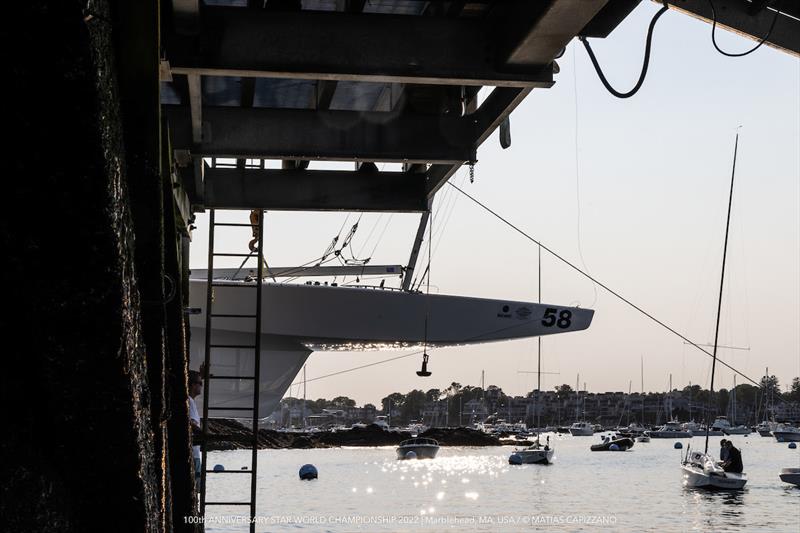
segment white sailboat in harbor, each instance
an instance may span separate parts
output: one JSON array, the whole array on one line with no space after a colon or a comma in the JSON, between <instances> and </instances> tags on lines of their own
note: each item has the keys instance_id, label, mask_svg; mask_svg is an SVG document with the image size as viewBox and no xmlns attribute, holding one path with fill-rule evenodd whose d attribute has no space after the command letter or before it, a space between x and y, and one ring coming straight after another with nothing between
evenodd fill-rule
<instances>
[{"instance_id":1,"label":"white sailboat in harbor","mask_svg":"<svg viewBox=\"0 0 800 533\"><path fill-rule=\"evenodd\" d=\"M551 464L554 456L555 450L550 444L550 437L547 436L545 445L541 443L539 432L541 427L540 412L540 407L538 402L541 389L541 337L539 337L537 347L537 389L535 395L536 402L535 406L537 418L536 422L537 432L534 442L529 446L523 449L514 451L509 458L509 464L515 465L526 464ZM539 247L539 288L538 301L541 302L541 247Z\"/></svg>"},{"instance_id":2,"label":"white sailboat in harbor","mask_svg":"<svg viewBox=\"0 0 800 533\"><path fill-rule=\"evenodd\" d=\"M747 475L741 472L725 471L708 452L709 438L709 429L706 423L705 446L704 451L691 451L689 445L681 465L683 486L687 488L719 489L728 490L741 490L747 482ZM726 227L721 272L717 314L711 372L709 402L714 394L714 382L719 335L719 330L723 293L727 250L734 185L735 167L739 136L737 131L734 153ZM706 413L710 412L707 405Z\"/></svg>"},{"instance_id":3,"label":"white sailboat in harbor","mask_svg":"<svg viewBox=\"0 0 800 533\"><path fill-rule=\"evenodd\" d=\"M579 390L579 373L576 382L576 421L569 427L569 431L572 436L592 436L594 433L594 426L585 420L580 420L580 418L585 418L585 409L584 412L584 416L581 417L580 405L581 405Z\"/></svg>"},{"instance_id":4,"label":"white sailboat in harbor","mask_svg":"<svg viewBox=\"0 0 800 533\"><path fill-rule=\"evenodd\" d=\"M732 424L721 430L727 435L749 435L751 432L750 428L744 425L736 425L736 377L734 374L734 386L731 392L731 418Z\"/></svg>"}]
</instances>

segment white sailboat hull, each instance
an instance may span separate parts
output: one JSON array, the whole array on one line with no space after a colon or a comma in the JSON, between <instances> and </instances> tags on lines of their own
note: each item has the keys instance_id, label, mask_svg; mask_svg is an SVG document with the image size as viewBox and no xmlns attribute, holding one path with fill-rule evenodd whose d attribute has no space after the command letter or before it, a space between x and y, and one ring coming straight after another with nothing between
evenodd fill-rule
<instances>
[{"instance_id":1,"label":"white sailboat hull","mask_svg":"<svg viewBox=\"0 0 800 533\"><path fill-rule=\"evenodd\" d=\"M260 399L258 417L265 417L273 412L311 352L318 350L370 350L423 346L452 346L490 342L583 330L590 326L594 310L537 303L403 292L392 290L269 283L263 283L261 325ZM253 376L254 369L255 319L212 315L210 344L230 346L213 348L210 371L213 376ZM216 280L213 293L213 315L255 315L255 282ZM205 357L206 335L206 280L190 280L190 307L200 310L191 316L190 368L197 369ZM252 407L253 380L213 379L207 385L211 398L209 406ZM209 417L249 417L250 413L238 410L215 410L209 413Z\"/></svg>"},{"instance_id":2,"label":"white sailboat hull","mask_svg":"<svg viewBox=\"0 0 800 533\"><path fill-rule=\"evenodd\" d=\"M695 465L682 465L684 487L689 488L719 489L726 490L741 490L747 482L747 476L743 473L734 473L726 472L722 474L714 474L708 473L701 468Z\"/></svg>"},{"instance_id":3,"label":"white sailboat hull","mask_svg":"<svg viewBox=\"0 0 800 533\"><path fill-rule=\"evenodd\" d=\"M728 490L741 490L747 482L747 475L743 473L726 472L716 463L710 455L702 452L695 451L687 455L687 459L682 465L683 486L687 488L694 488Z\"/></svg>"},{"instance_id":4,"label":"white sailboat hull","mask_svg":"<svg viewBox=\"0 0 800 533\"><path fill-rule=\"evenodd\" d=\"M289 337L314 350L350 350L422 345L449 346L490 342L583 330L589 328L594 310L527 302L417 293L378 289L263 283L262 334ZM244 288L256 282L230 281L214 288L213 313L218 314L254 314L255 290ZM206 280L191 280L190 293L191 306L201 309L200 313L191 317L192 328L205 328ZM254 322L235 318L214 318L214 330L253 332Z\"/></svg>"},{"instance_id":5,"label":"white sailboat hull","mask_svg":"<svg viewBox=\"0 0 800 533\"><path fill-rule=\"evenodd\" d=\"M511 458L509 461L512 464L548 464L552 463L554 455L554 449L542 449L525 449L516 451L512 453L513 463ZM516 455L519 459L514 458Z\"/></svg>"}]
</instances>

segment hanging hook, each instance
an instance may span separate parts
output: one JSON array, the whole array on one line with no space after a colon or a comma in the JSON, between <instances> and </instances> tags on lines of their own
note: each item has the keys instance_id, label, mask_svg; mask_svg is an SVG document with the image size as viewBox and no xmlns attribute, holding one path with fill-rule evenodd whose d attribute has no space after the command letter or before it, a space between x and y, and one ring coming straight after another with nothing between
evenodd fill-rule
<instances>
[{"instance_id":1,"label":"hanging hook","mask_svg":"<svg viewBox=\"0 0 800 533\"><path fill-rule=\"evenodd\" d=\"M427 366L429 357L427 353L423 353L423 358L421 370L416 372L417 375L421 377L427 377L431 375L431 372L427 370Z\"/></svg>"}]
</instances>

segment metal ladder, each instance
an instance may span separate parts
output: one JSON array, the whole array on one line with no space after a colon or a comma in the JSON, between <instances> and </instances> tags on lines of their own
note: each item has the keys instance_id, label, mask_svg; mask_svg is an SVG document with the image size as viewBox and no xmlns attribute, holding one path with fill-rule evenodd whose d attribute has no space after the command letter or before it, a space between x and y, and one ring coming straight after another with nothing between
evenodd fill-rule
<instances>
[{"instance_id":1,"label":"metal ladder","mask_svg":"<svg viewBox=\"0 0 800 533\"><path fill-rule=\"evenodd\" d=\"M200 514L205 516L206 506L249 506L250 516L250 531L255 533L257 473L258 429L260 390L261 319L262 313L262 286L264 258L263 251L263 211L259 211L260 215L256 224L216 222L213 208L209 213L208 274L207 283L205 348L204 369L204 394L202 427L203 443L201 457L202 464L200 494ZM221 285L214 282L214 257L252 257L254 254L220 253L215 252L214 243L215 230L217 226L258 228L257 256L258 264L257 279L253 285L241 285L244 290L254 289L256 303L255 314L213 314L213 297L214 287ZM216 410L233 410L251 414L252 418L251 465L249 470L228 470L216 471L208 468L207 461L208 423L209 412ZM206 496L208 474L217 475L239 474L250 476L250 501L245 502L223 501L207 501ZM213 380L253 380L253 407L210 406L211 384ZM210 372L214 350L226 348L253 349L254 363L254 375L214 375ZM255 320L254 343L250 345L212 344L211 330L214 318L231 318L245 320Z\"/></svg>"}]
</instances>

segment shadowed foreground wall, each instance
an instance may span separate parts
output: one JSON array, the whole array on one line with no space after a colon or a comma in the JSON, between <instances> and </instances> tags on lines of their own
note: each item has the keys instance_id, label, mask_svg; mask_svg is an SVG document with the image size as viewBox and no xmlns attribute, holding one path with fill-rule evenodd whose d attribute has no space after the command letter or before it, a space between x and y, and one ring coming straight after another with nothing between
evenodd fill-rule
<instances>
[{"instance_id":1,"label":"shadowed foreground wall","mask_svg":"<svg viewBox=\"0 0 800 533\"><path fill-rule=\"evenodd\" d=\"M10 6L2 33L4 130L5 134L4 208L0 217L0 245L3 251L3 368L0 394L5 430L0 443L0 511L3 531L172 531L169 488L166 445L152 419L167 419L151 409L151 398L163 399L165 378L149 387L147 362L152 350L163 360L164 345L146 348L139 288L135 267L134 210L128 199L128 173L117 94L109 11L103 2L91 2L91 11L82 10L83 2L24 2ZM185 391L185 365L169 378L178 392ZM183 437L182 448L174 457L188 457L188 443ZM179 481L183 501L190 497L185 482ZM185 411L176 414L185 428Z\"/></svg>"}]
</instances>

